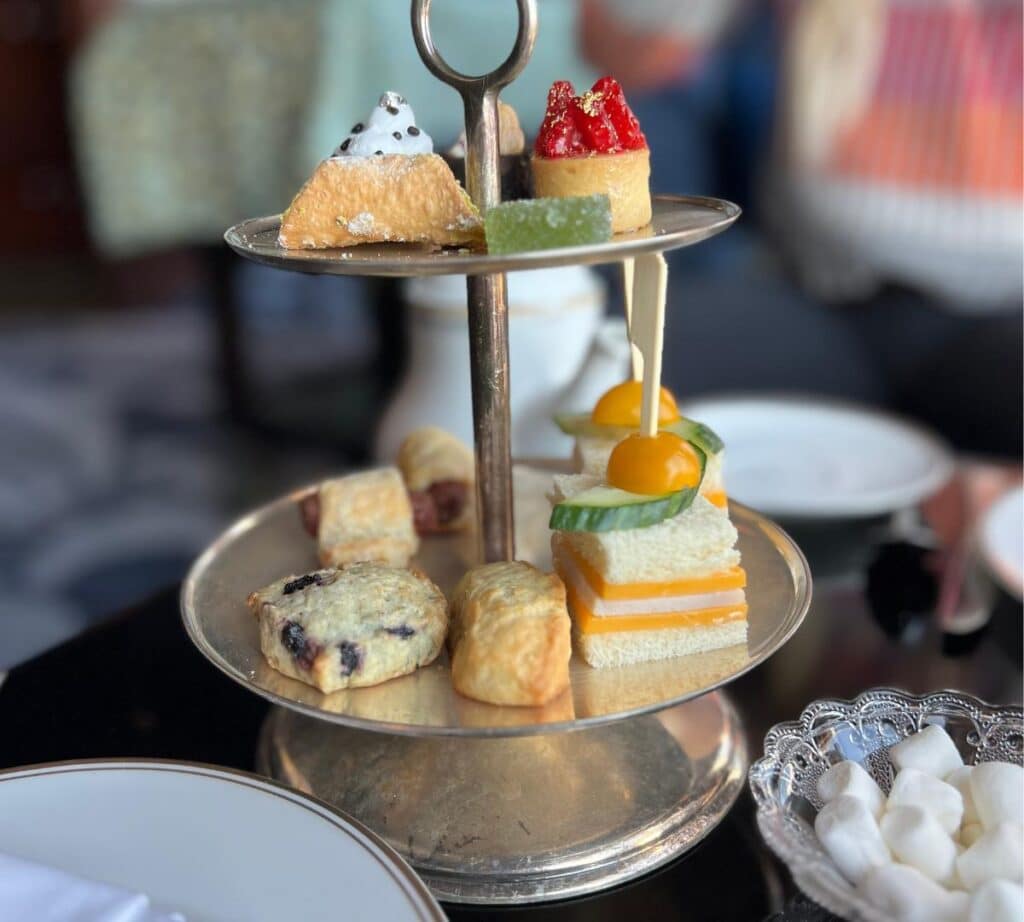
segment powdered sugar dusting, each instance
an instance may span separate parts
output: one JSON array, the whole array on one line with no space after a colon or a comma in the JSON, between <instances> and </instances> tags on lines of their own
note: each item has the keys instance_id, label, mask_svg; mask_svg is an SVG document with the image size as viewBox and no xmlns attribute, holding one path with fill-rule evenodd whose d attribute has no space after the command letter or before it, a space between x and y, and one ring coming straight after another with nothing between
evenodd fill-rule
<instances>
[{"instance_id":1,"label":"powdered sugar dusting","mask_svg":"<svg viewBox=\"0 0 1024 922\"><path fill-rule=\"evenodd\" d=\"M373 230L375 223L375 219L372 213L363 211L358 214L347 222L346 226L348 231L354 236L368 236Z\"/></svg>"}]
</instances>

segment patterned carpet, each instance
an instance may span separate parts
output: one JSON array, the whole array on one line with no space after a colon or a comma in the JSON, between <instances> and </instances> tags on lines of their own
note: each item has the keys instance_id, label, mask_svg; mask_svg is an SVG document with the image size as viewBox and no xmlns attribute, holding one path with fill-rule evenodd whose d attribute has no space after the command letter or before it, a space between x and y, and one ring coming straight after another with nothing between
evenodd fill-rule
<instances>
[{"instance_id":1,"label":"patterned carpet","mask_svg":"<svg viewBox=\"0 0 1024 922\"><path fill-rule=\"evenodd\" d=\"M69 320L25 318L7 326L0 337L0 580L7 590L0 601L0 672L91 623L180 579L195 553L240 510L346 463L338 452L259 434L226 422L215 370L212 325L200 298ZM249 364L275 385L315 368L356 362L370 335L357 310L325 312L314 280L252 270L242 273ZM299 318L332 335L310 338Z\"/></svg>"}]
</instances>

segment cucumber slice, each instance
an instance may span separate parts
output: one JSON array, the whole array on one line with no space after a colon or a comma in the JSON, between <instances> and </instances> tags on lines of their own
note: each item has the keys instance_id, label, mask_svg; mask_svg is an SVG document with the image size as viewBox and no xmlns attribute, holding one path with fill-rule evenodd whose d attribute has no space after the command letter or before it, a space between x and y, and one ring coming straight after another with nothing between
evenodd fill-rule
<instances>
[{"instance_id":1,"label":"cucumber slice","mask_svg":"<svg viewBox=\"0 0 1024 922\"><path fill-rule=\"evenodd\" d=\"M553 416L555 424L566 434L574 436L582 436L604 438L621 438L633 431L627 427L612 426L594 423L590 414L580 413L576 414L560 413Z\"/></svg>"},{"instance_id":2,"label":"cucumber slice","mask_svg":"<svg viewBox=\"0 0 1024 922\"><path fill-rule=\"evenodd\" d=\"M603 485L592 488L558 504L553 508L549 526L552 530L597 532L648 527L679 514L690 506L699 489L694 487L659 496L641 495Z\"/></svg>"},{"instance_id":3,"label":"cucumber slice","mask_svg":"<svg viewBox=\"0 0 1024 922\"><path fill-rule=\"evenodd\" d=\"M724 448L724 444L719 436L709 427L702 423L686 418L682 418L678 421L662 428L674 433L709 455L717 454Z\"/></svg>"},{"instance_id":4,"label":"cucumber slice","mask_svg":"<svg viewBox=\"0 0 1024 922\"><path fill-rule=\"evenodd\" d=\"M555 414L554 421L564 433L575 436L615 439L621 439L637 429L594 423L589 414ZM701 449L707 454L718 454L724 446L719 436L707 426L699 422L685 418L659 428L673 432Z\"/></svg>"}]
</instances>

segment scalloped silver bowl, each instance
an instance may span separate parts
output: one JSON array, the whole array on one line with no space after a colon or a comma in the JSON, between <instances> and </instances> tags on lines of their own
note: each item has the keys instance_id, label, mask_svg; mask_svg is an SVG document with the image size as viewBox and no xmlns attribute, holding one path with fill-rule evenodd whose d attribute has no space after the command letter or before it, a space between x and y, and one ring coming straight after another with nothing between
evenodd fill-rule
<instances>
[{"instance_id":1,"label":"scalloped silver bowl","mask_svg":"<svg viewBox=\"0 0 1024 922\"><path fill-rule=\"evenodd\" d=\"M820 846L813 829L814 817L822 804L816 792L816 779L834 763L847 759L859 762L887 792L894 777L886 749L928 724L941 724L953 738L967 764L1001 760L1024 764L1024 713L1020 706L994 706L959 691L942 691L920 697L889 687L862 692L855 700L817 700L805 708L798 720L777 724L766 734L763 756L749 769L749 782L756 802L758 827L770 848L789 868L797 885L811 898L830 911L849 920L887 922L874 907L865 901Z\"/></svg>"}]
</instances>

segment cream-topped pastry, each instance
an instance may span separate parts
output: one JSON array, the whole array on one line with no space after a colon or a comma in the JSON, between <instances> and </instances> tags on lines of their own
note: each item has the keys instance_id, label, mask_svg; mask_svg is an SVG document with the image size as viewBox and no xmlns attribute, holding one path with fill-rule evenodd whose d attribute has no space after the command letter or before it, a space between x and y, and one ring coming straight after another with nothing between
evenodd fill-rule
<instances>
[{"instance_id":1,"label":"cream-topped pastry","mask_svg":"<svg viewBox=\"0 0 1024 922\"><path fill-rule=\"evenodd\" d=\"M332 157L364 157L388 154L404 154L409 155L433 153L433 145L431 137L417 126L413 110L403 96L389 90L381 96L378 103L365 122L356 123L349 134L333 152Z\"/></svg>"},{"instance_id":2,"label":"cream-topped pastry","mask_svg":"<svg viewBox=\"0 0 1024 922\"><path fill-rule=\"evenodd\" d=\"M407 101L397 93L387 91L364 122L357 122L332 155L320 164L282 216L278 242L281 247L311 249L349 246L369 242L409 242L454 245L476 242L482 238L482 225L479 213L443 159L434 153L431 137L416 125L414 113Z\"/></svg>"}]
</instances>

